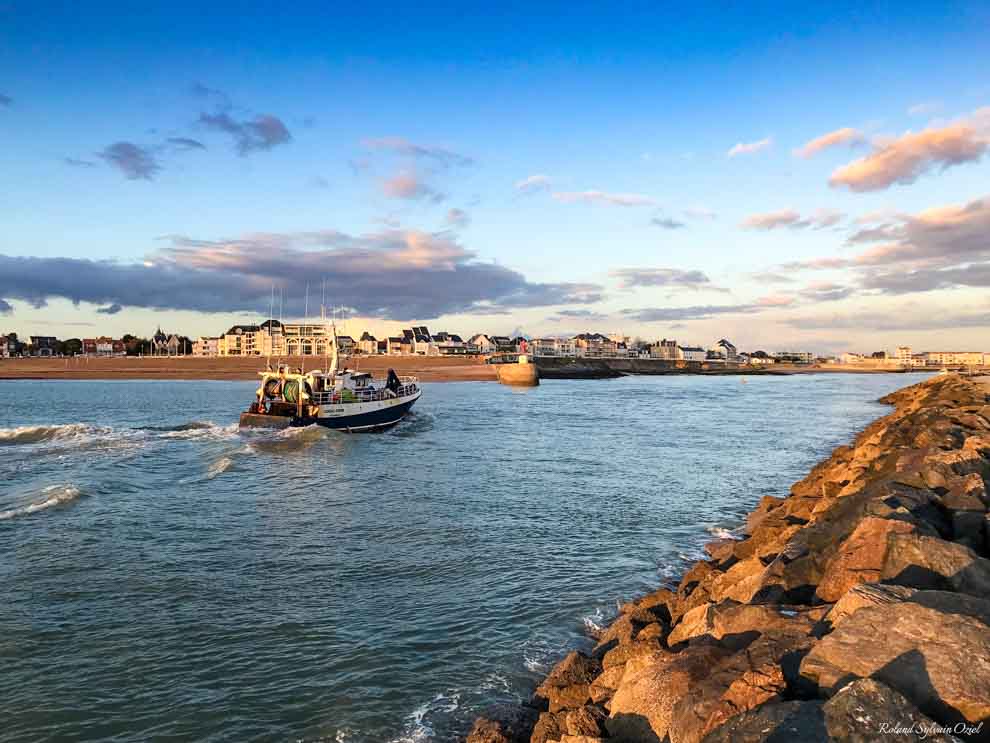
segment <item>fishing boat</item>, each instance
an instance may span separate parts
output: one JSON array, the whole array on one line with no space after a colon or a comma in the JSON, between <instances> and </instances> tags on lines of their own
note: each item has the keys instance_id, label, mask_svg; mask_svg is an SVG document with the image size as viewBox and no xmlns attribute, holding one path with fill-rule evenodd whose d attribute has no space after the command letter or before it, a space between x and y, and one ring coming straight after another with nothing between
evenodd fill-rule
<instances>
[{"instance_id":1,"label":"fishing boat","mask_svg":"<svg viewBox=\"0 0 990 743\"><path fill-rule=\"evenodd\" d=\"M338 370L337 338L335 328L331 326L329 337L330 354L326 371L316 370L305 372L300 368L291 369L283 363L260 373L261 382L251 407L240 416L240 427L288 428L315 424L345 432L361 432L381 430L397 424L409 411L422 394L418 378L398 375L390 368L386 380L375 380L370 373L346 369Z\"/></svg>"}]
</instances>

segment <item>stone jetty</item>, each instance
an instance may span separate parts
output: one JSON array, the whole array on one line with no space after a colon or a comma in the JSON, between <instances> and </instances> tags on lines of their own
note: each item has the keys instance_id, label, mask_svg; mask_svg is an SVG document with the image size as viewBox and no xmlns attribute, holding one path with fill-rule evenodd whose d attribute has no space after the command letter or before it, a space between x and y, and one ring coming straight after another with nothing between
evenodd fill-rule
<instances>
[{"instance_id":1,"label":"stone jetty","mask_svg":"<svg viewBox=\"0 0 990 743\"><path fill-rule=\"evenodd\" d=\"M467 743L702 743L777 741L990 741L990 497L990 385L955 375L941 375L883 398L895 411L871 424L851 445L839 447L784 497L765 497L748 517L744 539L715 541L705 547L709 557L686 572L676 590L661 589L626 604L589 653L573 652L556 665L536 691L530 704L499 717L478 719Z\"/></svg>"}]
</instances>

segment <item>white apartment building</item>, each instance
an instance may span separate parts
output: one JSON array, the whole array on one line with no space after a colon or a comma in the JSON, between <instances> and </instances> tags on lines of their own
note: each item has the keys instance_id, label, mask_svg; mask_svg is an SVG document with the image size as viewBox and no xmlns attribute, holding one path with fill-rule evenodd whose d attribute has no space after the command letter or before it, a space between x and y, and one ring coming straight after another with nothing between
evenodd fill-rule
<instances>
[{"instance_id":1,"label":"white apartment building","mask_svg":"<svg viewBox=\"0 0 990 743\"><path fill-rule=\"evenodd\" d=\"M682 351L675 340L661 339L663 340L649 346L649 354L651 358L670 360L677 360L685 358Z\"/></svg>"},{"instance_id":2,"label":"white apartment building","mask_svg":"<svg viewBox=\"0 0 990 743\"><path fill-rule=\"evenodd\" d=\"M325 355L329 350L329 336L325 325L304 323L284 323L274 320L269 320L259 325L236 325L229 329L217 342L217 353L221 356L298 356Z\"/></svg>"},{"instance_id":3,"label":"white apartment building","mask_svg":"<svg viewBox=\"0 0 990 743\"><path fill-rule=\"evenodd\" d=\"M704 362L707 358L707 351L700 347L679 347L682 358L687 361L697 361Z\"/></svg>"},{"instance_id":4,"label":"white apartment building","mask_svg":"<svg viewBox=\"0 0 990 743\"><path fill-rule=\"evenodd\" d=\"M378 353L378 347L379 345L377 339L367 331L365 331L358 342L358 347L362 353L370 355Z\"/></svg>"},{"instance_id":5,"label":"white apartment building","mask_svg":"<svg viewBox=\"0 0 990 743\"><path fill-rule=\"evenodd\" d=\"M530 353L534 356L569 357L574 357L576 353L575 345L572 339L564 338L535 338L530 341L529 346Z\"/></svg>"},{"instance_id":6,"label":"white apartment building","mask_svg":"<svg viewBox=\"0 0 990 743\"><path fill-rule=\"evenodd\" d=\"M480 354L489 354L493 353L497 350L496 345L490 336L483 334L479 334L472 336L467 343L478 348Z\"/></svg>"},{"instance_id":7,"label":"white apartment building","mask_svg":"<svg viewBox=\"0 0 990 743\"><path fill-rule=\"evenodd\" d=\"M214 357L219 356L219 349L220 337L210 337L202 336L192 343L192 355L202 357Z\"/></svg>"},{"instance_id":8,"label":"white apartment building","mask_svg":"<svg viewBox=\"0 0 990 743\"><path fill-rule=\"evenodd\" d=\"M793 361L799 363L812 363L815 357L814 353L805 351L787 350L772 354L775 359Z\"/></svg>"},{"instance_id":9,"label":"white apartment building","mask_svg":"<svg viewBox=\"0 0 990 743\"><path fill-rule=\"evenodd\" d=\"M982 366L990 363L990 353L971 351L929 351L924 354L926 361L926 365L933 366Z\"/></svg>"}]
</instances>

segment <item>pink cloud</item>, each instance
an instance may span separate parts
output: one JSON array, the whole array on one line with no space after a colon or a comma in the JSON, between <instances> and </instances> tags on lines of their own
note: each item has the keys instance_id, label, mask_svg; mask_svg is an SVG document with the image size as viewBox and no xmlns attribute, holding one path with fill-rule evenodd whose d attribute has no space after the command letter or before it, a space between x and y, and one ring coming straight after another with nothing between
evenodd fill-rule
<instances>
[{"instance_id":1,"label":"pink cloud","mask_svg":"<svg viewBox=\"0 0 990 743\"><path fill-rule=\"evenodd\" d=\"M828 183L834 187L845 187L856 192L874 191L887 188L894 184L909 184L936 166L944 170L952 166L980 160L990 147L990 142L968 123L963 122L915 133L910 132L898 138L885 142L877 142L870 154L835 170Z\"/></svg>"},{"instance_id":2,"label":"pink cloud","mask_svg":"<svg viewBox=\"0 0 990 743\"><path fill-rule=\"evenodd\" d=\"M792 305L794 301L794 297L786 295L776 294L774 295L769 295L758 298L756 301L757 305L768 307L780 307Z\"/></svg>"},{"instance_id":3,"label":"pink cloud","mask_svg":"<svg viewBox=\"0 0 990 743\"><path fill-rule=\"evenodd\" d=\"M794 155L805 158L809 158L823 150L841 145L855 145L863 142L863 135L855 129L846 127L827 133L808 142L802 147L794 151Z\"/></svg>"}]
</instances>

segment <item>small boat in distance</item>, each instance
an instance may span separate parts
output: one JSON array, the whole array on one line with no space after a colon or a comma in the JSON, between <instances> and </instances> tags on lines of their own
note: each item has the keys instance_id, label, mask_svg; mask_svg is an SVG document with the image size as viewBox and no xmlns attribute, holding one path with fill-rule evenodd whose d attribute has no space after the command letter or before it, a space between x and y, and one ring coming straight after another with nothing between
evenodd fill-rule
<instances>
[{"instance_id":1,"label":"small boat in distance","mask_svg":"<svg viewBox=\"0 0 990 743\"><path fill-rule=\"evenodd\" d=\"M331 326L330 337L331 357L326 371L316 370L304 372L300 369L291 370L283 364L260 373L261 384L256 392L256 400L240 417L240 427L288 428L315 424L347 432L360 432L381 430L397 424L409 411L423 393L417 378L398 375L390 368L386 380L374 380L369 373L345 369L338 371L337 341L335 327Z\"/></svg>"}]
</instances>

